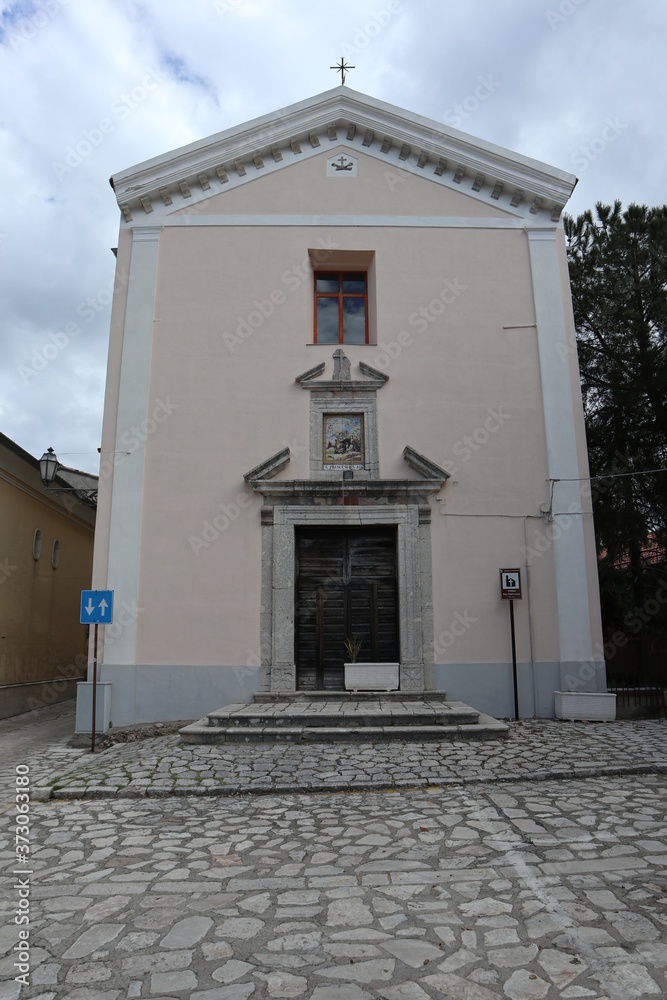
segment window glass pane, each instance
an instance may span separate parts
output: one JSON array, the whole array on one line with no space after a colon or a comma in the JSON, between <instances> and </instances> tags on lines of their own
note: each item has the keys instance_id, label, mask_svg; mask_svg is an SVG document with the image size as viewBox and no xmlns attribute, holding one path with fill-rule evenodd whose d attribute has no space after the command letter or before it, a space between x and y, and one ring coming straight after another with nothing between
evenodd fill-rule
<instances>
[{"instance_id":1,"label":"window glass pane","mask_svg":"<svg viewBox=\"0 0 667 1000\"><path fill-rule=\"evenodd\" d=\"M366 278L364 274L343 274L343 293L352 293L363 294L366 289Z\"/></svg>"},{"instance_id":2,"label":"window glass pane","mask_svg":"<svg viewBox=\"0 0 667 1000\"><path fill-rule=\"evenodd\" d=\"M339 343L339 321L338 298L319 298L317 301L317 334L316 341L320 344L335 344Z\"/></svg>"},{"instance_id":3,"label":"window glass pane","mask_svg":"<svg viewBox=\"0 0 667 1000\"><path fill-rule=\"evenodd\" d=\"M316 281L316 291L318 292L337 293L339 289L339 282L338 275L335 274L331 276L317 276Z\"/></svg>"},{"instance_id":4,"label":"window glass pane","mask_svg":"<svg viewBox=\"0 0 667 1000\"><path fill-rule=\"evenodd\" d=\"M365 298L353 298L347 297L343 299L343 337L344 343L351 344L364 344L366 340L365 305Z\"/></svg>"}]
</instances>

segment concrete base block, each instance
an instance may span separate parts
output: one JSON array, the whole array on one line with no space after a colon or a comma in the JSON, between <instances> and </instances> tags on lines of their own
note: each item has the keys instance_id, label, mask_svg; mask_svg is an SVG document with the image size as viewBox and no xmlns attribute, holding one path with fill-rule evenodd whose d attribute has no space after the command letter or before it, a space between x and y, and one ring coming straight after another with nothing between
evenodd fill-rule
<instances>
[{"instance_id":1,"label":"concrete base block","mask_svg":"<svg viewBox=\"0 0 667 1000\"><path fill-rule=\"evenodd\" d=\"M77 683L76 725L75 733L92 733L93 682L85 682ZM112 684L107 682L98 682L96 686L96 712L95 729L96 733L106 733L109 728L111 720L111 700Z\"/></svg>"},{"instance_id":2,"label":"concrete base block","mask_svg":"<svg viewBox=\"0 0 667 1000\"><path fill-rule=\"evenodd\" d=\"M572 721L613 721L616 717L616 694L593 692L568 692L554 691L555 713L557 718Z\"/></svg>"}]
</instances>

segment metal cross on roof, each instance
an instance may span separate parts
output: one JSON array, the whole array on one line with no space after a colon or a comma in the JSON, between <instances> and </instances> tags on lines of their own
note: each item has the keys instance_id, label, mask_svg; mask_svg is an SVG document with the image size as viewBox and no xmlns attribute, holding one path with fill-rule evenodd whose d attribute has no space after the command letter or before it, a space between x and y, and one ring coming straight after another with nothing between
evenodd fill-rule
<instances>
[{"instance_id":1,"label":"metal cross on roof","mask_svg":"<svg viewBox=\"0 0 667 1000\"><path fill-rule=\"evenodd\" d=\"M345 75L347 70L356 68L355 66L351 66L344 62L344 57L341 57L340 63L330 66L330 69L336 70L336 71L341 73L341 84L344 85L345 83Z\"/></svg>"}]
</instances>

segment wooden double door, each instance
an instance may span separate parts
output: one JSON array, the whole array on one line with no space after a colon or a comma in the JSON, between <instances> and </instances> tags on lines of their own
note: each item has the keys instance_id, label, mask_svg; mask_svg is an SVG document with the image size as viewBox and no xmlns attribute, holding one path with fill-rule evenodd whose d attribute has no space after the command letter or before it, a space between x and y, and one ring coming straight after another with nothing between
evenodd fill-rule
<instances>
[{"instance_id":1,"label":"wooden double door","mask_svg":"<svg viewBox=\"0 0 667 1000\"><path fill-rule=\"evenodd\" d=\"M340 529L336 528L296 529L296 548L295 658L298 690L344 689L344 663L350 659L344 644L347 637L355 637L362 642L357 661L398 662L399 656L396 550L396 529L391 527Z\"/></svg>"}]
</instances>

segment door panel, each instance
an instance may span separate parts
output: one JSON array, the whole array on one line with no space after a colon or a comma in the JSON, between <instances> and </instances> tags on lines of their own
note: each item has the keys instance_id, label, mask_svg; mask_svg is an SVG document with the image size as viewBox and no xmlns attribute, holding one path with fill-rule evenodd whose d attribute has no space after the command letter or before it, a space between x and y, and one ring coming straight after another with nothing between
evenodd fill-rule
<instances>
[{"instance_id":1,"label":"door panel","mask_svg":"<svg viewBox=\"0 0 667 1000\"><path fill-rule=\"evenodd\" d=\"M297 683L299 689L340 689L344 687L345 638L354 635L362 640L359 661L394 662L398 660L396 571L396 531L392 528L354 529L321 529L297 530L297 566L295 628Z\"/></svg>"}]
</instances>

